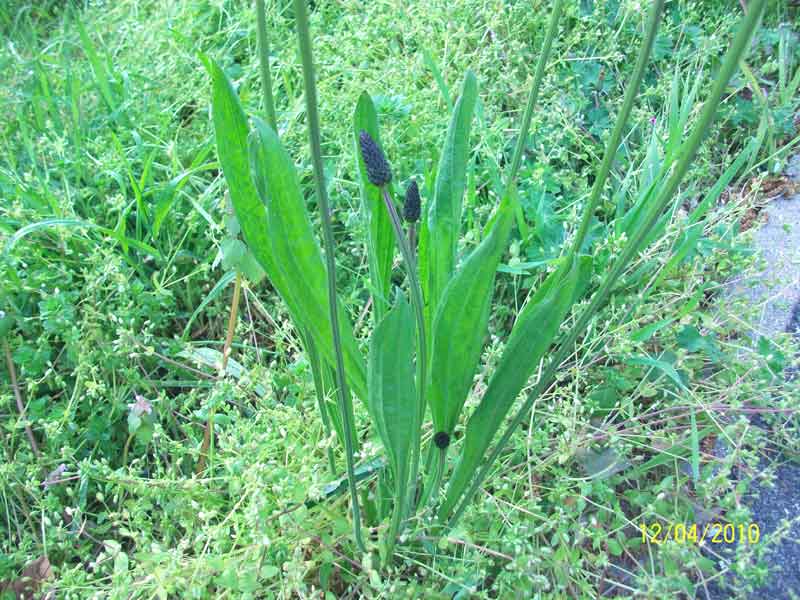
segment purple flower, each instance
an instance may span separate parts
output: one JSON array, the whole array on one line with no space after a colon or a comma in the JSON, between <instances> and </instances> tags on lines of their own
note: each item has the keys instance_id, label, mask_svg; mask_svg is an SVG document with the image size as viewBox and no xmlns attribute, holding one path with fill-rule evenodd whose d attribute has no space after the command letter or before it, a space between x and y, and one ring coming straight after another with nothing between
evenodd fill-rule
<instances>
[{"instance_id":1,"label":"purple flower","mask_svg":"<svg viewBox=\"0 0 800 600\"><path fill-rule=\"evenodd\" d=\"M136 402L134 403L128 404L129 409L137 416L147 413L148 414L152 413L152 406L150 402L142 396L138 394L135 394Z\"/></svg>"}]
</instances>

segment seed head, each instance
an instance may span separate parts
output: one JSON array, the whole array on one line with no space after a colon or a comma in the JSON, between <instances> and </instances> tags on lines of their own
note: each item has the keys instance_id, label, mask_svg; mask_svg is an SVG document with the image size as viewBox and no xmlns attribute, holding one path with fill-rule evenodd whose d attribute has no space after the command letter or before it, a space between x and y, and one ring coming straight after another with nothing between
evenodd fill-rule
<instances>
[{"instance_id":1,"label":"seed head","mask_svg":"<svg viewBox=\"0 0 800 600\"><path fill-rule=\"evenodd\" d=\"M450 443L450 435L444 431L440 431L435 434L433 438L434 443L438 449L444 449L448 447Z\"/></svg>"},{"instance_id":2,"label":"seed head","mask_svg":"<svg viewBox=\"0 0 800 600\"><path fill-rule=\"evenodd\" d=\"M368 180L375 186L381 187L389 183L392 178L391 168L384 155L381 149L371 136L366 131L362 130L359 135L359 141L361 153L365 164Z\"/></svg>"},{"instance_id":3,"label":"seed head","mask_svg":"<svg viewBox=\"0 0 800 600\"><path fill-rule=\"evenodd\" d=\"M419 219L421 204L418 186L415 180L412 180L407 189L405 194L404 209L404 217L407 222L411 223L415 222Z\"/></svg>"}]
</instances>

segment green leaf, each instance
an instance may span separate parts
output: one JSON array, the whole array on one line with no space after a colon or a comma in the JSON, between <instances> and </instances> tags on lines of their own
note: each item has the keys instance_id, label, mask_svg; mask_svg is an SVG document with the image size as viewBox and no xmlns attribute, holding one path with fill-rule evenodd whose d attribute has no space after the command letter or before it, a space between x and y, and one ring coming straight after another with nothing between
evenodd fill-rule
<instances>
[{"instance_id":1,"label":"green leaf","mask_svg":"<svg viewBox=\"0 0 800 600\"><path fill-rule=\"evenodd\" d=\"M114 112L117 108L110 81L105 67L81 20L76 19L79 35L83 49L89 61L94 75L95 81L101 96L111 111Z\"/></svg>"},{"instance_id":2,"label":"green leaf","mask_svg":"<svg viewBox=\"0 0 800 600\"><path fill-rule=\"evenodd\" d=\"M477 83L473 72L467 71L460 96L455 106L438 166L433 199L428 209L427 219L428 229L426 242L428 255L427 272L422 274L428 278L428 307L431 315L435 315L438 304L455 269L456 255L456 245L460 229L462 203L466 180L466 171L469 154L469 138L472 118L477 98Z\"/></svg>"},{"instance_id":3,"label":"green leaf","mask_svg":"<svg viewBox=\"0 0 800 600\"><path fill-rule=\"evenodd\" d=\"M127 421L128 425L128 430L129 434L135 434L140 427L142 423L141 417L134 412L129 412Z\"/></svg>"},{"instance_id":4,"label":"green leaf","mask_svg":"<svg viewBox=\"0 0 800 600\"><path fill-rule=\"evenodd\" d=\"M464 442L460 458L451 477L447 492L440 508L440 516L444 519L455 506L479 465L492 440L525 384L538 367L540 362L556 336L575 299L591 277L591 258L581 256L564 275L565 267L550 274L519 314L502 356L481 401L467 423Z\"/></svg>"},{"instance_id":5,"label":"green leaf","mask_svg":"<svg viewBox=\"0 0 800 600\"><path fill-rule=\"evenodd\" d=\"M161 255L156 249L147 244L131 238L126 237L123 233L96 224L92 222L78 219L68 219L55 218L51 219L47 219L27 225L17 230L7 241L3 251L3 255L8 255L15 246L21 239L30 234L39 230L57 227L71 227L91 229L99 231L105 235L114 239L123 246L129 245L153 256L160 259Z\"/></svg>"},{"instance_id":6,"label":"green leaf","mask_svg":"<svg viewBox=\"0 0 800 600\"><path fill-rule=\"evenodd\" d=\"M389 297L391 286L391 276L394 253L393 230L388 212L384 206L380 189L369 182L360 149L359 135L362 130L366 131L381 147L377 116L371 97L365 91L359 98L353 117L354 149L359 171L359 180L362 209L368 217L368 250L370 277L373 288L372 294L376 322L379 322L389 305Z\"/></svg>"},{"instance_id":7,"label":"green leaf","mask_svg":"<svg viewBox=\"0 0 800 600\"><path fill-rule=\"evenodd\" d=\"M287 303L295 319L311 333L321 354L330 365L336 364L328 307L326 267L306 209L294 164L275 133L261 119L253 118L255 129L250 139L252 168L257 188L266 211L266 227L260 226L259 235L265 238L261 243L269 244L271 263L263 264L273 284ZM348 380L357 395L366 402L366 368L352 331L352 326L341 303L338 308L345 366ZM241 226L247 240L252 225L239 215ZM248 243L255 256L260 259L256 246Z\"/></svg>"},{"instance_id":8,"label":"green leaf","mask_svg":"<svg viewBox=\"0 0 800 600\"><path fill-rule=\"evenodd\" d=\"M654 368L662 372L680 388L686 390L686 385L680 375L676 370L673 365L666 361L652 358L647 356L635 356L637 357L627 358L624 362L628 364L644 366Z\"/></svg>"},{"instance_id":9,"label":"green leaf","mask_svg":"<svg viewBox=\"0 0 800 600\"><path fill-rule=\"evenodd\" d=\"M275 133L260 121L256 123L257 133L248 152L248 129L246 117L238 98L228 78L216 63L206 61L212 77L212 109L219 161L228 184L231 200L246 243L287 305L295 323L311 331L322 355L330 364L334 364L332 335L328 317L324 264L306 212L293 163L282 147ZM354 392L362 399L366 399L366 369L352 333L352 329L342 309L341 324L347 374ZM251 175L250 160L251 152L256 167L254 175L261 184L263 199ZM268 219L268 214L276 215L274 219Z\"/></svg>"},{"instance_id":10,"label":"green leaf","mask_svg":"<svg viewBox=\"0 0 800 600\"><path fill-rule=\"evenodd\" d=\"M238 269L244 256L247 251L245 244L241 241L236 239L225 239L222 243L220 247L222 255L222 267L226 270Z\"/></svg>"},{"instance_id":11,"label":"green leaf","mask_svg":"<svg viewBox=\"0 0 800 600\"><path fill-rule=\"evenodd\" d=\"M409 461L411 454L411 443L414 438L414 433L419 426L418 419L417 395L414 384L414 371L415 323L410 306L401 293L396 303L374 330L370 342L368 368L369 407L375 424L387 454L394 475L396 508L403 515L409 474Z\"/></svg>"},{"instance_id":12,"label":"green leaf","mask_svg":"<svg viewBox=\"0 0 800 600\"><path fill-rule=\"evenodd\" d=\"M426 47L422 49L424 63L430 70L449 111L452 111L453 107L449 88L446 83L442 74L432 54Z\"/></svg>"},{"instance_id":13,"label":"green leaf","mask_svg":"<svg viewBox=\"0 0 800 600\"><path fill-rule=\"evenodd\" d=\"M185 327L181 337L182 340L186 340L196 319L202 312L208 304L221 294L224 289L235 279L236 275L235 271L227 271L220 279L203 299L190 317Z\"/></svg>"},{"instance_id":14,"label":"green leaf","mask_svg":"<svg viewBox=\"0 0 800 600\"><path fill-rule=\"evenodd\" d=\"M241 258L239 265L239 269L244 276L253 284L258 284L266 275L264 270L251 251L248 248L245 253Z\"/></svg>"},{"instance_id":15,"label":"green leaf","mask_svg":"<svg viewBox=\"0 0 800 600\"><path fill-rule=\"evenodd\" d=\"M435 314L432 336L431 374L428 395L435 431L452 432L471 386L480 358L484 340L486 335L496 272L501 257L506 248L513 220L513 208L510 197L506 196L499 206L494 224L489 234L470 255L446 288Z\"/></svg>"}]
</instances>

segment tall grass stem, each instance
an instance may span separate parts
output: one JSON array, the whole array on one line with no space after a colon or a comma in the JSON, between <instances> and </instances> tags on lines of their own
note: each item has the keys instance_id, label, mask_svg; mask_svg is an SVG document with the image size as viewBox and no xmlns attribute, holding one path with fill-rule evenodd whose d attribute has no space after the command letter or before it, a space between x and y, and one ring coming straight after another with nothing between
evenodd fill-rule
<instances>
[{"instance_id":1,"label":"tall grass stem","mask_svg":"<svg viewBox=\"0 0 800 600\"><path fill-rule=\"evenodd\" d=\"M337 399L342 421L348 484L352 504L354 536L356 544L362 552L366 551L361 530L361 520L355 473L353 450L354 422L347 400L349 393L345 373L344 361L338 315L338 306L336 289L335 254L331 212L324 178L316 88L311 43L305 0L293 0L296 19L297 31L304 78L306 109L313 168L318 202L320 207L327 272L329 310L335 356L335 369L337 384Z\"/></svg>"},{"instance_id":2,"label":"tall grass stem","mask_svg":"<svg viewBox=\"0 0 800 600\"><path fill-rule=\"evenodd\" d=\"M543 78L546 64L551 50L564 4L564 0L556 0L552 10L544 42L537 63L526 107L519 132L517 142L506 181L506 188L514 184L521 164L522 156L526 143L534 109L538 99L539 92Z\"/></svg>"}]
</instances>

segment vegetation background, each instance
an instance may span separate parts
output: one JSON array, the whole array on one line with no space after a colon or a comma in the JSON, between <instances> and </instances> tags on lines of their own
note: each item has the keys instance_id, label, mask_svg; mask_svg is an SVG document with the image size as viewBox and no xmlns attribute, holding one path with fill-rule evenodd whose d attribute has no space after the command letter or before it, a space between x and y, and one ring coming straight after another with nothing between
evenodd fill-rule
<instances>
[{"instance_id":1,"label":"vegetation background","mask_svg":"<svg viewBox=\"0 0 800 600\"><path fill-rule=\"evenodd\" d=\"M752 519L741 499L752 479L771 477L755 468L768 437L792 456L800 454L797 383L784 384L780 375L795 354L786 339L749 341L748 315L720 296L723 281L746 274L758 258L748 249L747 234L798 139L799 7L787 0L771 3L744 70L736 78L681 197L675 221L712 192L715 209L703 227L686 237L672 227L631 273L569 363L564 376L535 407L536 425L520 432L477 501L446 540L407 539L395 569L383 573L351 547L344 497L335 495L326 469L327 440L317 417L310 373L284 309L266 282L246 283L229 378L217 379L214 364L225 335L233 276L222 250L226 239L225 186L216 159L209 109L209 80L197 56L203 51L224 66L249 110L258 111L260 99L253 5L239 0L81 2L12 0L0 6L0 199L0 309L8 315L2 350L10 359L0 391L0 580L15 581L25 566L46 556L56 598L359 597L562 597L699 595L735 571L742 595L769 575L762 558L773 537L739 547L734 562L719 562L712 546L642 543L640 523L688 523L716 518L743 524ZM426 180L464 69L474 70L481 86L467 196L465 246L475 242L497 198L487 191L508 158L547 20L547 2L480 1L415 3L345 0L311 6L324 147L339 248L340 286L356 324L363 324L367 309L356 275L367 272L350 126L358 94L368 90L378 107L385 149L397 173ZM512 318L574 226L638 48L646 2L581 0L567 5L520 176L526 231L518 231L501 270L485 364L489 373ZM612 220L633 182L648 182L669 142L676 111L695 85L700 100L742 9L733 1L670 1L603 213ZM289 1L267 3L280 133L311 190L300 69ZM217 436L210 476L193 477L206 419L213 406ZM599 270L620 242L599 220L592 233ZM360 416L365 464L379 452ZM745 414L767 407L766 427L753 427ZM715 189L719 177L735 162L734 178ZM724 457L713 450L721 438L730 448Z\"/></svg>"}]
</instances>

